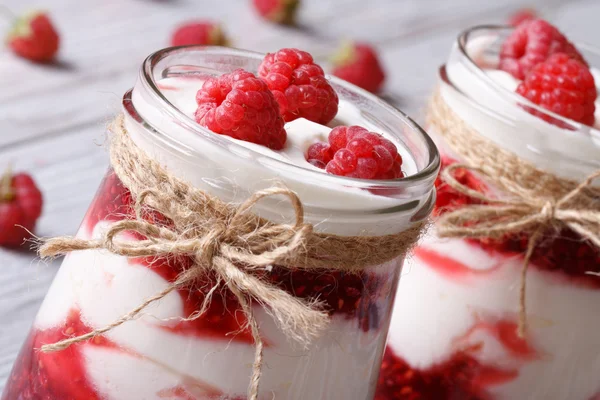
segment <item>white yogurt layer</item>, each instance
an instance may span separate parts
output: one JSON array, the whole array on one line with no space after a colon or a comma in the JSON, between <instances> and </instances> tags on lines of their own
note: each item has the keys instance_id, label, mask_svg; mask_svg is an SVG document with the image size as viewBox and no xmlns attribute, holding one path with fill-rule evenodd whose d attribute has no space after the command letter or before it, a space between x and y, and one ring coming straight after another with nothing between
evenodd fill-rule
<instances>
[{"instance_id":1,"label":"white yogurt layer","mask_svg":"<svg viewBox=\"0 0 600 400\"><path fill-rule=\"evenodd\" d=\"M513 352L499 340L498 336L485 329L475 329L471 335L461 339L480 322L490 324L502 319L516 323L517 319L522 258L513 256L491 256L478 246L459 239L441 240L430 237L419 247L478 272L465 276L451 277L440 272L440 265L432 265L417 256L407 260L401 278L390 329L389 346L414 368L425 369L448 360L458 351L481 343L481 349L473 354L481 364L517 372L516 378L503 384L491 385L487 388L493 399L547 400L587 400L600 391L600 357L595 349L600 347L600 320L595 306L600 300L600 290L577 286L566 280L557 279L554 273L529 268L527 278L527 298L528 328L526 340L535 353L529 357Z\"/></svg>"}]
</instances>

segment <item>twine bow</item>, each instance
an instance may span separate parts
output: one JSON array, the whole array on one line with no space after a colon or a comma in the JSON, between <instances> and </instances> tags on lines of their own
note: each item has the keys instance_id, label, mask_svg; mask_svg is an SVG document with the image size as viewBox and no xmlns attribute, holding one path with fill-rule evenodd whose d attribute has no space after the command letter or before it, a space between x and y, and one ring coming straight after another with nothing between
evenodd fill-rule
<instances>
[{"instance_id":1,"label":"twine bow","mask_svg":"<svg viewBox=\"0 0 600 400\"><path fill-rule=\"evenodd\" d=\"M558 231L562 228L569 228L600 248L600 211L597 206L593 207L586 190L591 187L593 180L600 177L600 171L595 172L572 190L557 200L550 198L542 198L512 181L504 179L499 180L502 191L509 195L507 198L494 198L472 189L461 183L451 173L459 168L476 172L494 181L498 180L481 168L458 163L449 166L441 173L445 183L458 192L485 203L465 206L444 214L438 219L437 230L439 237L478 238L500 238L506 235L525 232L530 234L528 241L521 278L519 301L520 308L518 334L523 336L527 328L526 305L526 275L532 254L544 232L552 228Z\"/></svg>"},{"instance_id":2,"label":"twine bow","mask_svg":"<svg viewBox=\"0 0 600 400\"><path fill-rule=\"evenodd\" d=\"M226 221L213 221L207 234L198 238L193 235L193 230L180 233L166 227L155 225L144 220L143 213L148 199L161 197L155 190L149 189L139 194L135 205L136 219L119 221L111 225L103 238L96 240L84 240L76 238L54 238L47 241L40 249L40 256L50 257L70 251L81 250L104 249L118 255L134 257L162 256L166 254L194 256L196 266L188 269L163 291L147 299L137 307L111 324L80 336L42 346L42 351L47 352L62 350L73 344L93 338L137 317L142 310L177 289L191 286L210 270L216 273L219 282L224 282L238 300L245 314L256 344L256 355L250 393L257 393L262 359L263 343L252 311L250 298L265 306L284 333L289 337L305 345L327 325L327 314L320 310L318 302L306 303L278 288L245 272L236 265L242 263L256 269L277 263L305 245L307 236L312 232L312 226L304 223L302 204L296 194L285 188L270 188L256 193L245 202ZM295 225L264 225L249 233L239 236L238 233L246 222L242 217L261 199L277 195L287 196L293 205L296 217ZM212 295L218 286L218 282L207 294L201 307L188 320L196 319L202 316L210 304ZM148 238L144 240L118 240L119 234L127 231L135 232ZM264 241L269 238L268 246Z\"/></svg>"},{"instance_id":3,"label":"twine bow","mask_svg":"<svg viewBox=\"0 0 600 400\"><path fill-rule=\"evenodd\" d=\"M550 229L569 228L600 248L600 189L592 186L593 180L600 176L600 171L595 172L582 182L567 179L541 169L514 153L499 146L475 130L455 113L447 104L439 87L430 100L427 111L427 123L465 163L452 165L443 172L443 178L454 190L485 203L468 205L447 213L441 217L436 225L440 237L500 238L507 234L526 233L530 235L524 258L519 295L519 335L523 336L526 330L526 274L534 250L545 232ZM450 173L458 168L464 168L478 173L488 179L499 191L508 194L502 198L493 198L459 183Z\"/></svg>"},{"instance_id":4,"label":"twine bow","mask_svg":"<svg viewBox=\"0 0 600 400\"><path fill-rule=\"evenodd\" d=\"M247 319L256 347L248 398L254 400L258 397L263 353L263 342L252 309L252 301L257 302L271 315L278 326L287 337L307 346L328 324L328 315L317 300L301 300L253 274L275 264L288 269L298 268L316 272L336 270L357 273L370 266L379 265L404 255L418 240L424 221L418 222L403 232L381 236L341 236L314 232L312 225L305 223L303 206L297 195L290 189L275 187L257 192L239 206L233 206L174 177L133 143L126 131L122 117L115 121L111 143L111 164L117 176L135 200L135 218L122 220L112 224L101 238L88 240L75 237L60 237L47 240L39 249L41 257L52 257L73 251L103 249L115 254L128 257L159 257L183 255L193 257L194 265L181 273L167 288L144 301L137 307L105 327L95 329L85 334L42 346L44 352L59 351L107 332L137 317L145 308L176 290L186 287L192 288L199 279L213 272L218 282L206 293L202 306L185 320L199 319L207 309L217 288L222 283L235 295ZM283 195L291 202L295 217L294 224L275 224L249 212L262 199ZM166 224L158 224L149 217L154 210L169 220ZM134 232L146 238L141 240L123 238L123 232Z\"/></svg>"}]
</instances>

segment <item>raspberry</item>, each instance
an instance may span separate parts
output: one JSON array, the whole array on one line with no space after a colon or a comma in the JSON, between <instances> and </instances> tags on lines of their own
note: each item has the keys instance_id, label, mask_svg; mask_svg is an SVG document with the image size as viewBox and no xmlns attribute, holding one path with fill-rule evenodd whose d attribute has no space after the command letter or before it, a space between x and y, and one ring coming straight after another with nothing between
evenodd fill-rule
<instances>
[{"instance_id":1,"label":"raspberry","mask_svg":"<svg viewBox=\"0 0 600 400\"><path fill-rule=\"evenodd\" d=\"M530 8L525 8L518 10L509 17L508 22L511 26L515 27L526 21L532 20L537 18L537 13L534 9Z\"/></svg>"},{"instance_id":2,"label":"raspberry","mask_svg":"<svg viewBox=\"0 0 600 400\"><path fill-rule=\"evenodd\" d=\"M325 143L318 142L310 146L307 152L307 159L310 163L319 168L324 169L333 156L330 145Z\"/></svg>"},{"instance_id":3,"label":"raspberry","mask_svg":"<svg viewBox=\"0 0 600 400\"><path fill-rule=\"evenodd\" d=\"M328 82L321 67L313 62L313 58L309 53L296 49L287 48L271 54L267 54L259 68L259 75L267 84L275 96L279 104L281 113L286 122L292 121L298 118L305 118L316 123L325 124L329 123L337 114L339 101L334 89Z\"/></svg>"},{"instance_id":4,"label":"raspberry","mask_svg":"<svg viewBox=\"0 0 600 400\"><path fill-rule=\"evenodd\" d=\"M227 39L219 24L211 21L199 21L191 21L181 25L176 29L172 36L171 41L171 46L198 45L207 45L226 46L228 43Z\"/></svg>"},{"instance_id":5,"label":"raspberry","mask_svg":"<svg viewBox=\"0 0 600 400\"><path fill-rule=\"evenodd\" d=\"M380 90L385 79L385 73L378 58L376 51L368 44L352 42L343 46L338 52L333 61L334 67L332 74L353 84L371 92L375 93Z\"/></svg>"},{"instance_id":6,"label":"raspberry","mask_svg":"<svg viewBox=\"0 0 600 400\"><path fill-rule=\"evenodd\" d=\"M25 239L30 236L28 231L33 231L37 220L40 216L42 211L42 195L32 178L28 175L24 173L13 175L8 170L0 181L0 245L15 247L21 245Z\"/></svg>"},{"instance_id":7,"label":"raspberry","mask_svg":"<svg viewBox=\"0 0 600 400\"><path fill-rule=\"evenodd\" d=\"M564 53L586 65L587 64L582 56L575 47L558 29L546 21L541 19L536 19L532 20L528 20L520 24L505 41L502 45L500 53L500 57L499 68L509 73L521 81L534 66L544 61L551 55L557 53Z\"/></svg>"},{"instance_id":8,"label":"raspberry","mask_svg":"<svg viewBox=\"0 0 600 400\"><path fill-rule=\"evenodd\" d=\"M253 0L254 7L262 17L273 22L288 25L294 24L295 18L300 1L298 0Z\"/></svg>"},{"instance_id":9,"label":"raspberry","mask_svg":"<svg viewBox=\"0 0 600 400\"><path fill-rule=\"evenodd\" d=\"M517 93L534 103L550 111L570 119L590 126L594 124L595 101L597 94L594 78L587 67L565 53L558 53L551 56L546 61L535 66L527 76L524 81L520 83L516 90ZM555 124L560 125L554 118L538 111L526 108L533 114Z\"/></svg>"},{"instance_id":10,"label":"raspberry","mask_svg":"<svg viewBox=\"0 0 600 400\"><path fill-rule=\"evenodd\" d=\"M53 59L59 48L59 36L48 16L45 13L37 12L17 19L14 24L12 29L9 34L7 40L9 46L15 54L34 62L48 62Z\"/></svg>"},{"instance_id":11,"label":"raspberry","mask_svg":"<svg viewBox=\"0 0 600 400\"><path fill-rule=\"evenodd\" d=\"M402 159L393 143L378 134L370 132L364 128L357 126L338 126L331 131L328 138L328 144L319 142L312 144L308 149L306 156L308 162L318 167L323 168L330 174L366 179L392 179L401 178L405 175L401 172Z\"/></svg>"},{"instance_id":12,"label":"raspberry","mask_svg":"<svg viewBox=\"0 0 600 400\"><path fill-rule=\"evenodd\" d=\"M286 133L284 129L284 122L279 112L279 108L274 96L264 82L251 73L239 68L231 73L206 80L196 96L198 106L195 116L197 122L216 133L227 135L236 139L263 145L275 150L283 149L286 141Z\"/></svg>"}]
</instances>

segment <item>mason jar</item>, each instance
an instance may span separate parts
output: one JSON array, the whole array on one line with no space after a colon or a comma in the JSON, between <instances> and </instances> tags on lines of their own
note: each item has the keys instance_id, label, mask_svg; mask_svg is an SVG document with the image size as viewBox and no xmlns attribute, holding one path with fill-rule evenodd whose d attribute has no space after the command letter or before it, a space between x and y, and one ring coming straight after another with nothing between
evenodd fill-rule
<instances>
[{"instance_id":1,"label":"mason jar","mask_svg":"<svg viewBox=\"0 0 600 400\"><path fill-rule=\"evenodd\" d=\"M74 344L62 351L42 354L39 347L110 324L151 296L165 289L181 271L191 266L191 257L126 258L103 250L75 251L66 256L18 357L2 399L102 399L119 400L144 399L245 399L255 355L254 341L236 297L224 287L215 293L208 309L199 319L187 319L198 309L214 281L177 290L147 307L138 317L88 341ZM372 181L335 176L293 162L274 151L212 133L194 121L195 94L206 78L242 68L255 73L264 55L217 47L168 48L153 54L143 63L136 85L123 96L124 125L133 142L175 176L227 203L240 203L256 191L271 187L276 181L297 193L304 206L305 219L319 233L347 236L375 236L393 234L406 230L426 219L435 202L434 184L440 161L434 145L422 129L406 115L364 91L335 78L329 78L340 99L340 113L330 125L359 125L386 134L396 143L403 158L404 179ZM287 338L260 304L251 304L265 346L259 399L338 400L373 398L404 255L383 264L371 266L359 273L315 272L272 265L259 272L263 278L300 299L320 301L331 318L326 330L305 349ZM98 238L114 222L133 217L132 196L112 170L108 171L76 236L83 239ZM281 223L294 219L288 202L283 199L266 199L253 207L253 212L271 221Z\"/></svg>"},{"instance_id":2,"label":"mason jar","mask_svg":"<svg viewBox=\"0 0 600 400\"><path fill-rule=\"evenodd\" d=\"M600 397L600 341L596 332L600 319L596 306L600 298L600 253L594 245L569 229L548 232L536 243L525 277L523 275L524 261L530 237L526 234L510 234L502 239L438 238L434 229L419 245L402 273L377 395L377 400L400 399L525 399L588 400ZM445 65L440 68L435 99L444 103L467 127L494 144L545 171L561 178L581 182L600 167L599 128L600 114L596 111L596 126L590 127L561 117L528 102L514 91L519 82L503 71L497 70L500 45L513 30L506 27L474 27L460 34ZM438 196L434 215L439 216L451 209L459 209L475 202L437 179ZM494 198L504 196L482 174L458 168L453 174L460 183ZM432 124L427 126L441 152L442 168L464 160L444 140L444 135ZM600 65L600 53L589 46L577 46L592 67L592 73L598 78L596 66ZM521 310L525 311L527 330L519 331ZM531 189L544 190L543 182L533 181ZM519 302L524 278L526 282L523 305Z\"/></svg>"}]
</instances>

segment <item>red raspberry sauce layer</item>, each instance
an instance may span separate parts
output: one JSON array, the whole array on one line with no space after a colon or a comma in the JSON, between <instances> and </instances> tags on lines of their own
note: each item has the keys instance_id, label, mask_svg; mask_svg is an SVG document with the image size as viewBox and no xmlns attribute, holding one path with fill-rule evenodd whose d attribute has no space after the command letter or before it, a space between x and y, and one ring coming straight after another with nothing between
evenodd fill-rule
<instances>
[{"instance_id":1,"label":"red raspberry sauce layer","mask_svg":"<svg viewBox=\"0 0 600 400\"><path fill-rule=\"evenodd\" d=\"M516 378L518 372L510 370L504 370L491 366L482 365L472 356L472 352L477 351L476 347L457 352L448 360L427 369L419 369L411 368L407 362L398 356L388 347L385 352L376 393L374 400L488 400L492 398L487 392L490 386L501 384Z\"/></svg>"},{"instance_id":2,"label":"red raspberry sauce layer","mask_svg":"<svg viewBox=\"0 0 600 400\"><path fill-rule=\"evenodd\" d=\"M543 270L555 272L568 277L578 284L596 288L600 288L600 278L587 272L600 272L600 250L590 243L582 240L579 235L567 229L563 230L548 237L536 245L531 260L531 266ZM500 240L486 239L471 239L470 242L477 244L490 253L500 253L508 255L525 255L529 238L525 235L511 235ZM472 199L455 191L438 178L435 183L438 193L434 214L439 215L447 211L463 206L478 203ZM473 174L463 170L457 170L455 176L459 182L475 190L486 191L487 187L484 182L479 181ZM450 158L442 157L442 169L456 162Z\"/></svg>"},{"instance_id":3,"label":"red raspberry sauce layer","mask_svg":"<svg viewBox=\"0 0 600 400\"><path fill-rule=\"evenodd\" d=\"M488 392L494 386L504 384L517 378L519 374L518 369L501 368L495 365L482 363L475 357L483 351L483 342L470 342L472 334L481 331L485 332L498 343L511 358L523 364L539 358L539 354L527 340L518 336L516 322L502 319L478 318L462 337L455 338L454 343L457 350L446 360L425 369L412 368L406 361L397 355L388 347L384 355L375 400L486 400L494 398Z\"/></svg>"},{"instance_id":4,"label":"red raspberry sauce layer","mask_svg":"<svg viewBox=\"0 0 600 400\"><path fill-rule=\"evenodd\" d=\"M2 400L55 400L62 399L77 400L81 399L90 400L98 400L102 399L88 379L82 350L82 346L109 347L119 351L113 343L102 337L97 337L82 345L74 345L62 351L53 353L43 353L39 350L43 344L53 343L71 336L89 332L90 328L81 321L79 311L73 309L64 324L52 329L43 331L32 331L26 341L18 357L3 394Z\"/></svg>"},{"instance_id":5,"label":"red raspberry sauce layer","mask_svg":"<svg viewBox=\"0 0 600 400\"><path fill-rule=\"evenodd\" d=\"M107 398L105 394L99 392L94 386L87 375L83 349L90 346L101 347L117 352L126 352L133 356L144 358L140 355L120 348L114 343L102 336L98 336L91 340L79 344L75 344L64 350L52 353L42 353L40 349L42 345L59 341L66 338L86 333L92 330L82 320L78 310L72 309L64 323L55 328L42 331L32 330L17 358L1 400L103 400ZM207 394L200 397L192 395L182 386L178 386L158 392L156 397L174 400L208 400L223 399L222 393L207 385L202 388ZM232 398L232 400L238 400L242 398Z\"/></svg>"}]
</instances>

